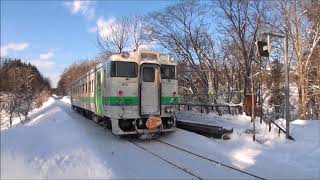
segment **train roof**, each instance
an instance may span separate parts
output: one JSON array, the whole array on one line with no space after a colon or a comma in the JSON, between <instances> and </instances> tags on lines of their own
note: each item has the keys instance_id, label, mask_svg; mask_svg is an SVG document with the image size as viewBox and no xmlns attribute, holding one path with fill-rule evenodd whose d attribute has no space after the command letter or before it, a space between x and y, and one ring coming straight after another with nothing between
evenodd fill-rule
<instances>
[{"instance_id":1,"label":"train roof","mask_svg":"<svg viewBox=\"0 0 320 180\"><path fill-rule=\"evenodd\" d=\"M160 52L159 51L145 50L137 50L139 51L125 52L111 55L109 58L110 61L132 61L138 63L136 64L141 64L141 62L146 61L150 62L154 61L155 63L173 65L177 65L173 58L168 55L164 54L160 54Z\"/></svg>"},{"instance_id":2,"label":"train roof","mask_svg":"<svg viewBox=\"0 0 320 180\"><path fill-rule=\"evenodd\" d=\"M90 74L95 72L98 69L103 66L103 64L109 61L128 61L135 62L140 65L141 63L146 62L150 63L154 62L156 64L175 65L177 65L177 63L173 58L166 54L162 54L161 55L159 51L147 50L140 50L136 51L119 53L112 54L107 60L100 63L90 70L82 75L76 80L71 83L71 85L82 79Z\"/></svg>"}]
</instances>

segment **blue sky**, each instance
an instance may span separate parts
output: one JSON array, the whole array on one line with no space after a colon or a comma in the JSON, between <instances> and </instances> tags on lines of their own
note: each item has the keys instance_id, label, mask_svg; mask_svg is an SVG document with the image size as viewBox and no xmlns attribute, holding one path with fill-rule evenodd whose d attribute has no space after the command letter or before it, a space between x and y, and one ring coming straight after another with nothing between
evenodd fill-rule
<instances>
[{"instance_id":1,"label":"blue sky","mask_svg":"<svg viewBox=\"0 0 320 180\"><path fill-rule=\"evenodd\" d=\"M1 1L1 56L20 58L37 66L43 75L50 78L54 87L55 87L60 75L64 68L76 61L81 59L94 58L100 50L96 46L96 38L99 25L103 25L122 16L126 16L134 14L138 14L142 15L152 11L161 9L174 2L171 1L149 1L146 0L142 1Z\"/></svg>"}]
</instances>

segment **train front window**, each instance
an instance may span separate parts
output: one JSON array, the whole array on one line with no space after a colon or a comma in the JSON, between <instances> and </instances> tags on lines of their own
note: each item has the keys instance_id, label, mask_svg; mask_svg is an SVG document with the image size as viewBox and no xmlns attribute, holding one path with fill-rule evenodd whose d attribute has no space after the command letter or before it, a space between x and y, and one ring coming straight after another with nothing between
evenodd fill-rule
<instances>
[{"instance_id":1,"label":"train front window","mask_svg":"<svg viewBox=\"0 0 320 180\"><path fill-rule=\"evenodd\" d=\"M155 69L152 67L144 67L143 70L143 81L146 82L154 82L155 78Z\"/></svg>"},{"instance_id":2,"label":"train front window","mask_svg":"<svg viewBox=\"0 0 320 180\"><path fill-rule=\"evenodd\" d=\"M138 67L136 63L134 62L128 62L116 61L112 61L111 64L111 77L137 77Z\"/></svg>"},{"instance_id":3,"label":"train front window","mask_svg":"<svg viewBox=\"0 0 320 180\"><path fill-rule=\"evenodd\" d=\"M164 79L175 79L175 66L173 65L161 65L161 78Z\"/></svg>"}]
</instances>

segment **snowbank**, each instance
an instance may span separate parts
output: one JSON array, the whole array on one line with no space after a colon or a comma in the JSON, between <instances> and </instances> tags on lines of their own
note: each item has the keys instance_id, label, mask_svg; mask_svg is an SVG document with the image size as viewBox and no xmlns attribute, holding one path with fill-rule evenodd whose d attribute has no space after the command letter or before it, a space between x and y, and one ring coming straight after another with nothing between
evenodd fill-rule
<instances>
[{"instance_id":1,"label":"snowbank","mask_svg":"<svg viewBox=\"0 0 320 180\"><path fill-rule=\"evenodd\" d=\"M63 102L69 104L71 104L71 101L69 96L65 96L60 100Z\"/></svg>"},{"instance_id":2,"label":"snowbank","mask_svg":"<svg viewBox=\"0 0 320 180\"><path fill-rule=\"evenodd\" d=\"M297 179L305 178L320 179L320 120L296 120L290 123L291 127L291 134L295 139L295 141L287 140L284 133L278 134L278 129L273 125L270 133L267 124L256 122L257 135L256 136L257 142L252 142L252 135L249 130L252 129L252 125L250 117L242 115L236 116L225 115L221 116L214 114L200 114L192 112L184 112L178 114L178 118L188 121L195 121L199 123L216 125L235 129L231 135L231 139L227 141L216 139L212 139L213 143L207 143L206 147L200 146L206 142L195 141L191 148L202 147L198 149L209 156L213 153L206 150L209 149L215 149L215 157L220 156L222 161L239 168L247 170L254 173L259 174L263 177L274 179L274 178ZM173 141L182 146L190 146L179 139ZM186 134L180 136L186 137Z\"/></svg>"},{"instance_id":3,"label":"snowbank","mask_svg":"<svg viewBox=\"0 0 320 180\"><path fill-rule=\"evenodd\" d=\"M41 108L34 111L31 115L31 120L24 124L5 130L1 132L1 179L14 178L28 178L32 179L37 178L90 178L107 178L111 176L110 169L97 158L92 151L92 147L83 145L83 141L90 142L90 140L82 134L72 131L72 129L78 129L77 124L71 121L67 123L70 118L66 113L61 112L58 107L51 109L55 101L52 97L48 102L44 104ZM49 107L51 110L47 111Z\"/></svg>"},{"instance_id":4,"label":"snowbank","mask_svg":"<svg viewBox=\"0 0 320 180\"><path fill-rule=\"evenodd\" d=\"M150 154L131 144L126 140L116 137L110 132L98 126L93 122L72 111L70 105L58 100L53 99L51 103L46 104L40 109L34 113L32 119L28 123L5 130L1 131L1 179L7 179L12 178L19 179L23 178L32 179L46 178L55 179L59 178L66 179L74 178L79 179L99 178L108 179L190 179L190 175L178 169Z\"/></svg>"},{"instance_id":5,"label":"snowbank","mask_svg":"<svg viewBox=\"0 0 320 180\"><path fill-rule=\"evenodd\" d=\"M44 110L55 102L54 98L51 97L47 100L49 101L44 102L42 106L40 108L36 108L30 111L28 117L30 119L31 119L35 116L40 112L43 110ZM9 128L9 115L7 114L2 110L1 111L1 122L3 122L5 123L1 124L1 130L4 130ZM17 126L21 125L21 121L19 117L14 117L12 120L12 126Z\"/></svg>"}]
</instances>

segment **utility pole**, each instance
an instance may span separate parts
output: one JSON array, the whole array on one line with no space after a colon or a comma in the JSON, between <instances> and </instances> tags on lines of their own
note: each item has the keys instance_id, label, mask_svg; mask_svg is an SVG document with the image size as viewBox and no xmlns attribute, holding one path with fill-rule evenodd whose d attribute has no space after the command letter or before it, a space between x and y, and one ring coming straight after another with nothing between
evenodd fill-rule
<instances>
[{"instance_id":1,"label":"utility pole","mask_svg":"<svg viewBox=\"0 0 320 180\"><path fill-rule=\"evenodd\" d=\"M291 139L290 132L290 111L289 106L290 106L289 102L289 98L290 94L289 93L289 70L288 51L288 38L287 34L278 33L272 32L264 32L261 34L265 35L280 38L284 39L284 52L285 70L285 103L286 121L286 137L287 139Z\"/></svg>"},{"instance_id":2,"label":"utility pole","mask_svg":"<svg viewBox=\"0 0 320 180\"><path fill-rule=\"evenodd\" d=\"M254 102L255 98L254 93L254 86L253 82L254 84L253 77L253 67L251 67L251 94L252 92L251 96L252 94L251 99L252 97L251 101L252 99L251 114L251 120L253 123L253 141L255 141L255 133L256 135L255 128L255 106Z\"/></svg>"},{"instance_id":3,"label":"utility pole","mask_svg":"<svg viewBox=\"0 0 320 180\"><path fill-rule=\"evenodd\" d=\"M290 122L290 112L289 105L290 107L289 100L289 71L288 54L288 39L287 34L284 39L284 48L285 68L286 85L285 92L285 101L286 119L286 138L289 139L290 139L290 126L289 128Z\"/></svg>"}]
</instances>

